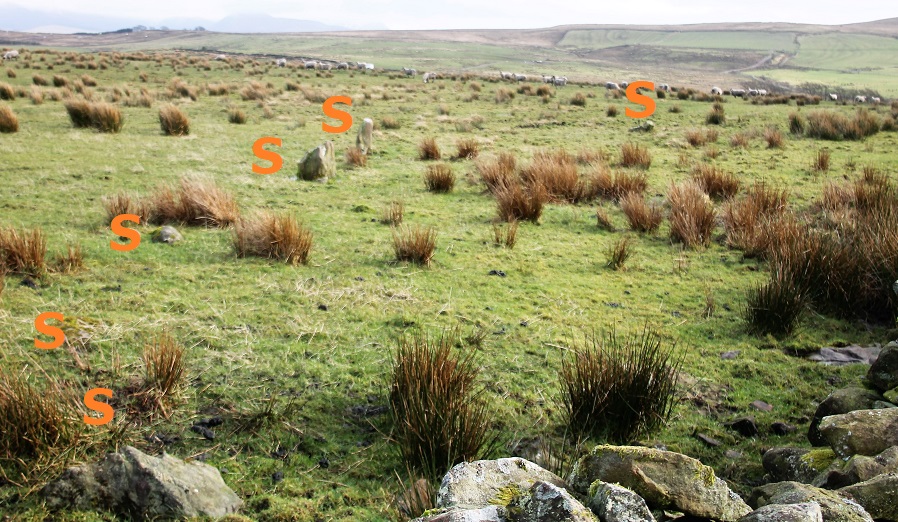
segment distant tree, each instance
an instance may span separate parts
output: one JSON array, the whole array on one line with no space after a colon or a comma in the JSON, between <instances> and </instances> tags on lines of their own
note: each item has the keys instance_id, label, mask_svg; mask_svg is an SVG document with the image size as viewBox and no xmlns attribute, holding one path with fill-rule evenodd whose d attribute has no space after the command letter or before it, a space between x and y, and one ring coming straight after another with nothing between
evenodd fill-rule
<instances>
[{"instance_id":1,"label":"distant tree","mask_svg":"<svg viewBox=\"0 0 898 522\"><path fill-rule=\"evenodd\" d=\"M195 31L206 31L206 29L205 28L201 26L197 26L194 30Z\"/></svg>"},{"instance_id":2,"label":"distant tree","mask_svg":"<svg viewBox=\"0 0 898 522\"><path fill-rule=\"evenodd\" d=\"M136 25L138 26L134 26L133 29L135 31L143 31L147 30L147 27L143 25Z\"/></svg>"},{"instance_id":3,"label":"distant tree","mask_svg":"<svg viewBox=\"0 0 898 522\"><path fill-rule=\"evenodd\" d=\"M162 26L158 29L160 30L163 31L167 31L170 29L166 26Z\"/></svg>"}]
</instances>

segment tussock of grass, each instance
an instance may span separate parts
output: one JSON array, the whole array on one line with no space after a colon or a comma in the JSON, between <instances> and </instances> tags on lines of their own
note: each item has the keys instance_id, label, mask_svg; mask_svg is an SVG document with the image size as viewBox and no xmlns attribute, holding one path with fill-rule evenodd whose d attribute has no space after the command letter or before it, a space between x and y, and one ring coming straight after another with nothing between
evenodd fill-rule
<instances>
[{"instance_id":1,"label":"tussock of grass","mask_svg":"<svg viewBox=\"0 0 898 522\"><path fill-rule=\"evenodd\" d=\"M235 224L233 242L236 253L240 257L254 256L280 260L293 265L308 263L313 241L313 234L293 217L289 215L265 212L246 218L239 218Z\"/></svg>"},{"instance_id":2,"label":"tussock of grass","mask_svg":"<svg viewBox=\"0 0 898 522\"><path fill-rule=\"evenodd\" d=\"M619 270L623 269L625 264L632 254L633 238L629 236L621 236L610 245L606 254L606 266L614 270Z\"/></svg>"},{"instance_id":3,"label":"tussock of grass","mask_svg":"<svg viewBox=\"0 0 898 522\"><path fill-rule=\"evenodd\" d=\"M692 178L709 197L716 199L729 199L736 195L739 189L740 183L738 179L732 173L724 171L718 167L706 164L696 164L692 170Z\"/></svg>"},{"instance_id":4,"label":"tussock of grass","mask_svg":"<svg viewBox=\"0 0 898 522\"><path fill-rule=\"evenodd\" d=\"M619 201L620 207L629 222L630 228L636 231L649 233L654 232L658 229L663 220L663 214L661 206L656 203L647 203L644 196L638 193L633 192L625 195Z\"/></svg>"},{"instance_id":5,"label":"tussock of grass","mask_svg":"<svg viewBox=\"0 0 898 522\"><path fill-rule=\"evenodd\" d=\"M451 192L455 184L455 176L450 165L442 163L434 165L428 165L424 177L425 186L428 191L436 193L446 193Z\"/></svg>"},{"instance_id":6,"label":"tussock of grass","mask_svg":"<svg viewBox=\"0 0 898 522\"><path fill-rule=\"evenodd\" d=\"M457 150L456 159L476 159L479 154L479 145L476 139L470 138L463 139L459 139L456 143Z\"/></svg>"},{"instance_id":7,"label":"tussock of grass","mask_svg":"<svg viewBox=\"0 0 898 522\"><path fill-rule=\"evenodd\" d=\"M441 159L441 153L434 137L426 138L419 144L419 159L424 160L437 160Z\"/></svg>"},{"instance_id":8,"label":"tussock of grass","mask_svg":"<svg viewBox=\"0 0 898 522\"><path fill-rule=\"evenodd\" d=\"M144 208L148 222L153 224L182 223L189 225L225 228L235 223L239 217L239 209L233 196L210 180L184 177L177 186L161 186L138 208Z\"/></svg>"},{"instance_id":9,"label":"tussock of grass","mask_svg":"<svg viewBox=\"0 0 898 522\"><path fill-rule=\"evenodd\" d=\"M380 218L380 223L396 227L402 223L404 215L404 206L403 201L395 200L385 207Z\"/></svg>"},{"instance_id":10,"label":"tussock of grass","mask_svg":"<svg viewBox=\"0 0 898 522\"><path fill-rule=\"evenodd\" d=\"M21 231L11 228L0 228L0 266L4 267L7 272L38 276L44 274L46 270L46 260L47 244L46 237L40 228Z\"/></svg>"},{"instance_id":11,"label":"tussock of grass","mask_svg":"<svg viewBox=\"0 0 898 522\"><path fill-rule=\"evenodd\" d=\"M481 179L489 191L494 194L497 190L508 187L516 182L516 168L517 162L514 155L503 151L496 159L488 160L479 159L475 165Z\"/></svg>"},{"instance_id":12,"label":"tussock of grass","mask_svg":"<svg viewBox=\"0 0 898 522\"><path fill-rule=\"evenodd\" d=\"M497 203L497 209L499 218L505 221L525 221L538 222L542 214L544 206L549 200L549 196L545 188L540 184L525 186L517 182L513 182L508 185L497 187L493 193Z\"/></svg>"},{"instance_id":13,"label":"tussock of grass","mask_svg":"<svg viewBox=\"0 0 898 522\"><path fill-rule=\"evenodd\" d=\"M552 201L575 203L587 196L587 184L580 179L575 158L562 150L556 151L540 151L536 153L530 164L522 168L519 174L522 181L529 186L541 185Z\"/></svg>"},{"instance_id":14,"label":"tussock of grass","mask_svg":"<svg viewBox=\"0 0 898 522\"><path fill-rule=\"evenodd\" d=\"M347 148L345 155L345 160L347 164L353 167L365 167L367 164L367 156L362 150L354 146L350 146L352 147Z\"/></svg>"},{"instance_id":15,"label":"tussock of grass","mask_svg":"<svg viewBox=\"0 0 898 522\"><path fill-rule=\"evenodd\" d=\"M173 406L177 401L185 383L185 378L186 371L184 357L184 347L168 334L164 333L143 346L142 359L144 370L143 382L139 391L134 394L140 412L160 413L167 418L171 415Z\"/></svg>"},{"instance_id":16,"label":"tussock of grass","mask_svg":"<svg viewBox=\"0 0 898 522\"><path fill-rule=\"evenodd\" d=\"M437 232L431 227L424 227L419 225L414 227L408 227L394 228L393 233L393 246L396 260L400 262L410 262L425 266L430 265L435 251Z\"/></svg>"},{"instance_id":17,"label":"tussock of grass","mask_svg":"<svg viewBox=\"0 0 898 522\"><path fill-rule=\"evenodd\" d=\"M749 188L744 197L729 202L723 207L722 218L729 247L740 249L746 257L765 256L771 244L770 230L769 223L778 221L787 208L788 192L784 189L778 189L763 183L756 183Z\"/></svg>"},{"instance_id":18,"label":"tussock of grass","mask_svg":"<svg viewBox=\"0 0 898 522\"><path fill-rule=\"evenodd\" d=\"M61 273L71 273L79 271L84 268L84 262L82 249L80 245L67 245L65 252L55 255L51 263L54 271Z\"/></svg>"},{"instance_id":19,"label":"tussock of grass","mask_svg":"<svg viewBox=\"0 0 898 522\"><path fill-rule=\"evenodd\" d=\"M0 133L14 133L19 131L19 124L18 119L12 108L5 104L0 105Z\"/></svg>"},{"instance_id":20,"label":"tussock of grass","mask_svg":"<svg viewBox=\"0 0 898 522\"><path fill-rule=\"evenodd\" d=\"M816 154L814 161L812 165L812 170L819 172L825 172L829 170L830 166L830 161L831 157L830 152L826 149L819 149Z\"/></svg>"},{"instance_id":21,"label":"tussock of grass","mask_svg":"<svg viewBox=\"0 0 898 522\"><path fill-rule=\"evenodd\" d=\"M668 196L671 206L670 221L670 235L673 240L681 242L691 248L707 246L710 242L716 219L716 212L711 201L700 185L694 181L688 181L677 185L673 185L669 191Z\"/></svg>"},{"instance_id":22,"label":"tussock of grass","mask_svg":"<svg viewBox=\"0 0 898 522\"><path fill-rule=\"evenodd\" d=\"M233 124L245 124L247 120L247 116L245 112L241 109L237 107L231 107L228 112L228 121Z\"/></svg>"},{"instance_id":23,"label":"tussock of grass","mask_svg":"<svg viewBox=\"0 0 898 522\"><path fill-rule=\"evenodd\" d=\"M184 136L189 134L189 119L181 109L174 105L168 104L160 109L159 117L161 128L164 134L172 136Z\"/></svg>"},{"instance_id":24,"label":"tussock of grass","mask_svg":"<svg viewBox=\"0 0 898 522\"><path fill-rule=\"evenodd\" d=\"M635 143L629 142L621 145L621 155L620 164L624 167L635 167L643 169L647 169L651 166L652 160L651 155L647 149Z\"/></svg>"},{"instance_id":25,"label":"tussock of grass","mask_svg":"<svg viewBox=\"0 0 898 522\"><path fill-rule=\"evenodd\" d=\"M517 221L510 221L504 227L499 224L493 224L493 229L494 245L504 247L512 250L516 244L519 225Z\"/></svg>"}]
</instances>

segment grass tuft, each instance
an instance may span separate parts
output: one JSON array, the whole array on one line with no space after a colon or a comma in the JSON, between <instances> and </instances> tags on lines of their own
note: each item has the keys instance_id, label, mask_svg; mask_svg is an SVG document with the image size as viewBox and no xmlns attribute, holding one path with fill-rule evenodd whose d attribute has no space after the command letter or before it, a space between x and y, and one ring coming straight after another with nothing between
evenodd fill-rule
<instances>
[{"instance_id":1,"label":"grass tuft","mask_svg":"<svg viewBox=\"0 0 898 522\"><path fill-rule=\"evenodd\" d=\"M293 217L285 214L276 214L268 212L262 212L250 217L237 219L234 229L233 244L238 257L244 257L253 256L280 260L293 265L308 263L313 241L313 234Z\"/></svg>"},{"instance_id":2,"label":"grass tuft","mask_svg":"<svg viewBox=\"0 0 898 522\"><path fill-rule=\"evenodd\" d=\"M441 153L434 137L426 138L419 144L419 159L424 160L437 160L441 159Z\"/></svg>"},{"instance_id":3,"label":"grass tuft","mask_svg":"<svg viewBox=\"0 0 898 522\"><path fill-rule=\"evenodd\" d=\"M606 266L614 270L622 270L627 260L631 257L632 253L633 238L629 236L621 236L609 246L606 256Z\"/></svg>"},{"instance_id":4,"label":"grass tuft","mask_svg":"<svg viewBox=\"0 0 898 522\"><path fill-rule=\"evenodd\" d=\"M29 230L19 231L14 228L0 228L0 265L8 272L36 276L42 276L46 271L46 260L47 244L46 237L40 228Z\"/></svg>"},{"instance_id":5,"label":"grass tuft","mask_svg":"<svg viewBox=\"0 0 898 522\"><path fill-rule=\"evenodd\" d=\"M621 154L620 165L626 167L635 167L643 169L647 169L651 166L652 160L651 155L647 149L635 143L629 142L621 145Z\"/></svg>"},{"instance_id":6,"label":"grass tuft","mask_svg":"<svg viewBox=\"0 0 898 522\"><path fill-rule=\"evenodd\" d=\"M670 223L670 234L671 238L684 244L690 248L707 246L710 242L716 219L716 214L712 202L699 184L694 181L688 181L671 187L667 196L671 204Z\"/></svg>"},{"instance_id":7,"label":"grass tuft","mask_svg":"<svg viewBox=\"0 0 898 522\"><path fill-rule=\"evenodd\" d=\"M639 232L650 233L655 232L659 227L663 220L663 215L661 206L654 202L650 204L646 202L645 197L641 194L633 192L622 196L619 202L622 211L627 219L631 229Z\"/></svg>"},{"instance_id":8,"label":"grass tuft","mask_svg":"<svg viewBox=\"0 0 898 522\"><path fill-rule=\"evenodd\" d=\"M185 113L179 108L171 103L160 108L159 119L162 131L165 135L174 136L185 136L189 134L189 120Z\"/></svg>"},{"instance_id":9,"label":"grass tuft","mask_svg":"<svg viewBox=\"0 0 898 522\"><path fill-rule=\"evenodd\" d=\"M428 165L424 177L424 182L428 191L436 193L447 193L451 192L455 184L455 176L449 164L441 163L442 164Z\"/></svg>"},{"instance_id":10,"label":"grass tuft","mask_svg":"<svg viewBox=\"0 0 898 522\"><path fill-rule=\"evenodd\" d=\"M410 262L426 266L430 265L435 251L437 232L431 227L423 227L419 225L414 227L393 228L393 246L396 260L400 262Z\"/></svg>"},{"instance_id":11,"label":"grass tuft","mask_svg":"<svg viewBox=\"0 0 898 522\"><path fill-rule=\"evenodd\" d=\"M19 124L18 119L12 108L5 104L0 105L0 133L14 133L19 131Z\"/></svg>"}]
</instances>

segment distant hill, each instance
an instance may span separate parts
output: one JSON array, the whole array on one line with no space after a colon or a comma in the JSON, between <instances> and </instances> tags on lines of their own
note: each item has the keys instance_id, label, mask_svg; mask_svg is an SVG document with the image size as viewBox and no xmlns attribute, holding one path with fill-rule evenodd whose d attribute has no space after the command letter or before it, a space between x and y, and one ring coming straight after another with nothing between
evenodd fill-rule
<instances>
[{"instance_id":1,"label":"distant hill","mask_svg":"<svg viewBox=\"0 0 898 522\"><path fill-rule=\"evenodd\" d=\"M267 15L253 14L240 14L230 16L204 27L218 32L237 33L272 33L338 31L348 29L344 27L328 25L314 21L272 17Z\"/></svg>"}]
</instances>

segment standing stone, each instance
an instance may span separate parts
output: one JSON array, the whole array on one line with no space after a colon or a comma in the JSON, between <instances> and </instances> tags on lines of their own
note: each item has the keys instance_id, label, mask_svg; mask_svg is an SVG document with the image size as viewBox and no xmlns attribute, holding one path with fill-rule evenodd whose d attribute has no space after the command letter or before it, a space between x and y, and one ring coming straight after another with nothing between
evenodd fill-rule
<instances>
[{"instance_id":1,"label":"standing stone","mask_svg":"<svg viewBox=\"0 0 898 522\"><path fill-rule=\"evenodd\" d=\"M312 180L326 182L328 178L336 175L336 163L333 142L328 141L309 151L298 163L298 177L303 180L312 181Z\"/></svg>"},{"instance_id":2,"label":"standing stone","mask_svg":"<svg viewBox=\"0 0 898 522\"><path fill-rule=\"evenodd\" d=\"M820 424L821 434L836 454L844 458L859 454L871 456L876 455L893 446L898 445L898 408L871 410L860 410L840 415L834 415L823 418Z\"/></svg>"},{"instance_id":3,"label":"standing stone","mask_svg":"<svg viewBox=\"0 0 898 522\"><path fill-rule=\"evenodd\" d=\"M363 154L367 154L372 149L373 129L374 124L372 119L368 118L365 118L359 130L356 141L356 148L360 150Z\"/></svg>"},{"instance_id":4,"label":"standing stone","mask_svg":"<svg viewBox=\"0 0 898 522\"><path fill-rule=\"evenodd\" d=\"M197 461L186 462L164 453L161 457L149 456L130 446L126 446L117 453L108 453L99 463L79 465L68 469L56 480L44 487L42 494L49 508L55 510L61 509L92 510L105 509L124 516L141 519L166 519L204 516L209 517L221 517L237 511L243 504L239 497L225 484L216 468Z\"/></svg>"},{"instance_id":5,"label":"standing stone","mask_svg":"<svg viewBox=\"0 0 898 522\"><path fill-rule=\"evenodd\" d=\"M642 498L634 492L620 486L600 481L596 481L591 485L589 495L590 499L588 505L591 510L596 513L602 522L655 522L655 519Z\"/></svg>"}]
</instances>

